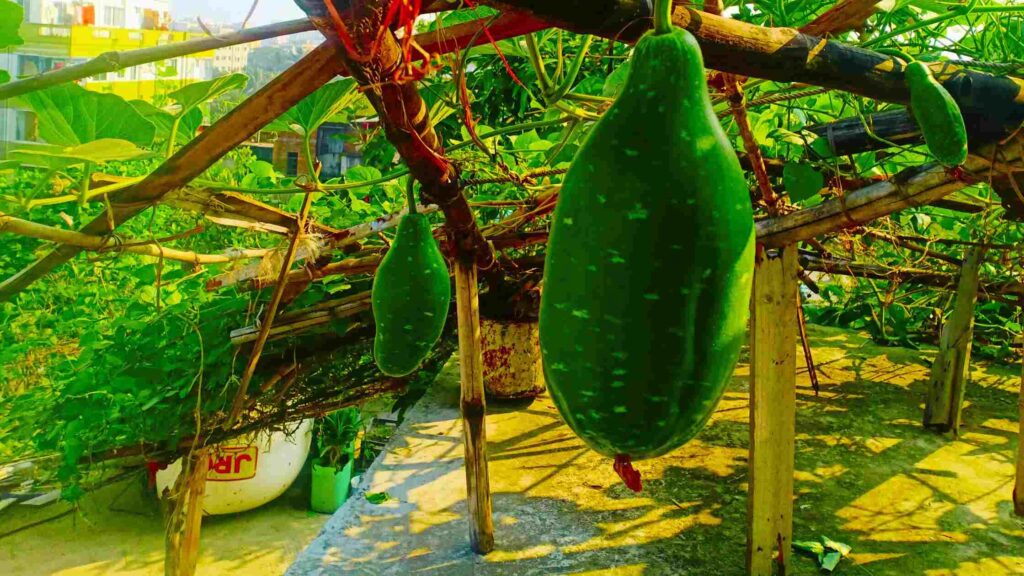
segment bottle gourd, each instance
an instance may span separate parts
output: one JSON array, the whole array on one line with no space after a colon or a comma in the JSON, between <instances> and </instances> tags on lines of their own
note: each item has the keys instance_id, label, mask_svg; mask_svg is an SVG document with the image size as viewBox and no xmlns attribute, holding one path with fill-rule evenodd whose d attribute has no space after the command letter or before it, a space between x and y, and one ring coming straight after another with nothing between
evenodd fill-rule
<instances>
[{"instance_id":1,"label":"bottle gourd","mask_svg":"<svg viewBox=\"0 0 1024 576\"><path fill-rule=\"evenodd\" d=\"M746 332L756 239L748 187L736 155L711 108L700 47L690 33L662 21L636 44L628 79L620 96L593 128L566 175L552 223L547 254L539 327L545 375L554 401L565 421L593 450L617 460L615 468L631 488L638 490L622 470L632 460L659 456L685 443L699 432L710 418L733 372Z\"/></svg>"},{"instance_id":2,"label":"bottle gourd","mask_svg":"<svg viewBox=\"0 0 1024 576\"><path fill-rule=\"evenodd\" d=\"M415 202L410 189L409 206L410 213L401 220L393 243L379 266L373 281L371 300L376 329L374 345L374 357L378 367L384 374L395 377L405 376L418 368L440 338L446 321L451 298L451 285L447 265L432 234L427 216L415 212Z\"/></svg>"},{"instance_id":3,"label":"bottle gourd","mask_svg":"<svg viewBox=\"0 0 1024 576\"><path fill-rule=\"evenodd\" d=\"M915 61L906 65L905 80L910 92L912 113L922 132L927 147L940 163L949 168L959 166L966 161L968 153L968 142L966 128L959 106L944 86L934 78L927 64Z\"/></svg>"}]
</instances>

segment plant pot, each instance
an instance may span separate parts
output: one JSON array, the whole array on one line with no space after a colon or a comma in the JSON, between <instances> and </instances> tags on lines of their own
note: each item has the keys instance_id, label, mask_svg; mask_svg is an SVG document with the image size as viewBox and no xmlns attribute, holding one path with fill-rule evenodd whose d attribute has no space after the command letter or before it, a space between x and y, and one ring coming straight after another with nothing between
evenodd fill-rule
<instances>
[{"instance_id":1,"label":"plant pot","mask_svg":"<svg viewBox=\"0 0 1024 576\"><path fill-rule=\"evenodd\" d=\"M481 329L484 388L489 397L499 399L516 399L533 398L545 392L546 388L543 373L539 342L539 330L537 321L512 321L481 318Z\"/></svg>"},{"instance_id":2,"label":"plant pot","mask_svg":"<svg viewBox=\"0 0 1024 576\"><path fill-rule=\"evenodd\" d=\"M353 468L353 461L352 457L347 457L345 465L340 469L330 466L323 466L314 461L312 468L311 510L316 512L328 514L332 514L339 509L349 496L350 484Z\"/></svg>"}]
</instances>

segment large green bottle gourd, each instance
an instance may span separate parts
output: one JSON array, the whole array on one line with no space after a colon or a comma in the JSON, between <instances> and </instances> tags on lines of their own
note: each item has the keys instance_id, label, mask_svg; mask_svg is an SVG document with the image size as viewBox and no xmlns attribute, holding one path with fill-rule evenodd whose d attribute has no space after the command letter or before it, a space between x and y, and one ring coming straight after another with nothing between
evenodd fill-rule
<instances>
[{"instance_id":1,"label":"large green bottle gourd","mask_svg":"<svg viewBox=\"0 0 1024 576\"><path fill-rule=\"evenodd\" d=\"M381 371L390 376L398 377L407 375L417 369L441 336L447 317L451 296L450 279L447 266L434 238L427 216L411 212L400 221L395 239L377 270L372 287L372 307L376 328L374 347L374 358Z\"/></svg>"},{"instance_id":2,"label":"large green bottle gourd","mask_svg":"<svg viewBox=\"0 0 1024 576\"><path fill-rule=\"evenodd\" d=\"M553 220L547 254L540 318L540 337L546 377L553 399L566 422L591 448L604 455L628 460L659 456L683 444L699 432L713 412L733 372L746 331L753 270L755 236L748 187L734 151L719 124L710 104L699 45L688 31L675 29L645 34L636 46L628 79L619 98L594 127L567 173Z\"/></svg>"}]
</instances>

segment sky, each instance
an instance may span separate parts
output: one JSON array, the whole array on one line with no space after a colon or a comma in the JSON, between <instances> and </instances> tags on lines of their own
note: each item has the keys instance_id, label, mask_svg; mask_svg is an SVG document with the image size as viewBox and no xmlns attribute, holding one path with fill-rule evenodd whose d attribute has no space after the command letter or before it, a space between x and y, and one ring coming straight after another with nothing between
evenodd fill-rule
<instances>
[{"instance_id":1,"label":"sky","mask_svg":"<svg viewBox=\"0 0 1024 576\"><path fill-rule=\"evenodd\" d=\"M199 15L205 23L233 23L242 21L252 5L252 0L172 0L172 15L174 19L194 19ZM266 24L303 17L304 15L292 0L259 0L259 4L253 17L250 21L250 26Z\"/></svg>"}]
</instances>

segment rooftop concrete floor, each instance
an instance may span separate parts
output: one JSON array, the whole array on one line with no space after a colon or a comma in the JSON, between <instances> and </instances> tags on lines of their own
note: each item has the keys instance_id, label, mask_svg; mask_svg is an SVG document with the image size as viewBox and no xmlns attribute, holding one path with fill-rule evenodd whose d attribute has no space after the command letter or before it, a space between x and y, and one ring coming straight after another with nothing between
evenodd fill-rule
<instances>
[{"instance_id":1,"label":"rooftop concrete floor","mask_svg":"<svg viewBox=\"0 0 1024 576\"><path fill-rule=\"evenodd\" d=\"M458 415L458 366L453 360L427 395L413 408L380 459L363 477L361 492L389 492L391 500L376 506L357 493L330 521L290 568L288 575L366 574L489 575L609 574L624 575L727 575L744 573L748 423L747 368L743 363L711 423L695 440L664 458L636 463L645 480L644 492L634 495L616 478L610 461L588 450L562 422L548 396L525 405L489 405L487 422L496 547L487 557L476 557L468 547L461 425ZM975 363L961 437L957 440L924 431L918 423L931 352L878 347L857 333L811 326L812 342L823 388L819 397L810 389L805 368L798 377L795 540L817 539L822 534L853 546L853 555L841 563L839 573L881 576L995 576L1024 573L1024 522L1012 516L1010 500L1017 434L1017 396L1020 369ZM793 557L790 574L818 574L813 560Z\"/></svg>"}]
</instances>

